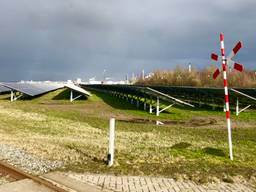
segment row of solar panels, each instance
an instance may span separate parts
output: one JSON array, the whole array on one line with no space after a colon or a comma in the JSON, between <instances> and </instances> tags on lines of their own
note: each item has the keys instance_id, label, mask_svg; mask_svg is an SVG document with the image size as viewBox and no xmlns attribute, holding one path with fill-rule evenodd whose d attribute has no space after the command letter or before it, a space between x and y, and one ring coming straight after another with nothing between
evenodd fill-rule
<instances>
[{"instance_id":1,"label":"row of solar panels","mask_svg":"<svg viewBox=\"0 0 256 192\"><path fill-rule=\"evenodd\" d=\"M197 103L199 102L207 104L218 104L222 105L224 101L223 96L224 98L224 92L223 88L206 88L190 87L158 86L150 86L150 87L166 94L171 94L171 95L182 99L191 101ZM234 89L230 89L229 92L229 98L231 103L236 103L237 99L242 103L245 105L254 104L256 104L256 102L250 99L246 96L238 93L232 90ZM238 91L245 94L250 96L256 98L256 89L254 88L237 88Z\"/></svg>"},{"instance_id":2,"label":"row of solar panels","mask_svg":"<svg viewBox=\"0 0 256 192\"><path fill-rule=\"evenodd\" d=\"M186 87L182 87L160 86L150 86L124 85L84 85L84 89L94 89L108 91L115 91L121 93L135 95L140 97L144 97L151 94L155 97L155 93L150 92L146 94L148 88L150 88L164 94L177 98L190 103L197 104L214 105L218 104L219 106L223 105L224 99L223 100L224 94L224 90L220 88L208 88ZM231 103L236 103L237 97L241 103L245 105L252 104L256 104L256 102L252 100L245 96L231 90L230 91L230 97ZM256 98L256 89L236 89L239 91L246 94Z\"/></svg>"},{"instance_id":3,"label":"row of solar panels","mask_svg":"<svg viewBox=\"0 0 256 192\"><path fill-rule=\"evenodd\" d=\"M124 85L81 85L83 88L88 89L101 91L108 92L116 92L126 94L128 94L140 97L145 97L150 98L148 97L160 98L165 101L178 104L188 106L193 107L195 106L189 103L174 97L158 91L159 90L157 90L147 87L130 86Z\"/></svg>"},{"instance_id":4,"label":"row of solar panels","mask_svg":"<svg viewBox=\"0 0 256 192\"><path fill-rule=\"evenodd\" d=\"M65 87L80 93L86 95L86 96L90 96L91 94L87 91L76 85L69 83L68 84L56 82L27 82L25 83L21 82L17 82L15 83L0 83L0 93L3 92L11 91L11 90L22 93L24 94L32 97L40 95L63 88Z\"/></svg>"}]
</instances>

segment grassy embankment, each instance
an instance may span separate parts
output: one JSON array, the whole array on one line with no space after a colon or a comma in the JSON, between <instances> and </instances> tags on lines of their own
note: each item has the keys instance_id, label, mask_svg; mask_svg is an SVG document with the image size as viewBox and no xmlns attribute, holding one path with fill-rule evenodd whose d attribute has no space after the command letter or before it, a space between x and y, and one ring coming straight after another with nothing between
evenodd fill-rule
<instances>
[{"instance_id":1,"label":"grassy embankment","mask_svg":"<svg viewBox=\"0 0 256 192\"><path fill-rule=\"evenodd\" d=\"M229 161L228 154L227 132L225 122L225 116L222 111L217 112L213 111L176 108L171 108L168 113L161 113L159 118L137 109L130 104L120 100L114 99L107 95L96 93L86 101L82 100L71 103L67 100L69 94L62 89L33 100L18 101L11 103L6 99L7 95L0 95L0 131L1 143L14 145L42 158L54 160L60 160L65 162L65 170L118 174L163 176L177 178L186 178L200 182L206 182L216 178L232 182L232 176L242 176L247 180L256 175L256 118L255 111L241 113L239 117L232 115L233 133L234 161ZM115 164L112 168L108 168L105 163L108 143L108 121L110 117L118 118L116 129L116 143ZM156 119L164 121L169 121L169 125L159 126L153 125ZM139 121L145 120L144 124L138 122Z\"/></svg>"}]
</instances>

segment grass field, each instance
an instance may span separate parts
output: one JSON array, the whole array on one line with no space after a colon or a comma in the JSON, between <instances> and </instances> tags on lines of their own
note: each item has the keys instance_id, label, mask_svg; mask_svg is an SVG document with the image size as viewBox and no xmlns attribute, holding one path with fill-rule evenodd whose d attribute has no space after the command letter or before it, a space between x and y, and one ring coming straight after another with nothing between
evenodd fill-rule
<instances>
[{"instance_id":1,"label":"grass field","mask_svg":"<svg viewBox=\"0 0 256 192\"><path fill-rule=\"evenodd\" d=\"M80 100L70 103L68 99L68 92L64 90L59 90L37 98L10 103L6 95L0 95L0 131L1 143L10 144L46 159L63 161L65 165L64 170L69 170L83 172L140 175L165 176L180 179L190 179L197 182L208 182L219 179L230 182L240 179L251 180L256 177L256 111L249 111L242 113L237 117L232 113L234 161L229 160L228 154L227 131L225 121L225 114L221 111L195 110L188 108L184 109L174 107L170 109L168 113L161 113L159 118L142 110L138 110L130 104L104 94L95 92L88 100ZM106 166L106 162L108 142L108 119L113 116L117 119L116 132L116 141L115 162L114 166L110 168ZM155 120L168 121L168 125L158 126L154 124Z\"/></svg>"}]
</instances>

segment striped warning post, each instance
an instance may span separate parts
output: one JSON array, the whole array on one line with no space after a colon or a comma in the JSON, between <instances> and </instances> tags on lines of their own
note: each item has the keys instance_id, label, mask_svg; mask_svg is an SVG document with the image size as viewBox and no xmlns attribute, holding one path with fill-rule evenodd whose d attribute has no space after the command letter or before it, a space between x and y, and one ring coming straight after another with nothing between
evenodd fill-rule
<instances>
[{"instance_id":1,"label":"striped warning post","mask_svg":"<svg viewBox=\"0 0 256 192\"><path fill-rule=\"evenodd\" d=\"M220 37L221 51L222 65L223 73L225 96L225 100L226 118L228 130L228 137L229 145L230 159L233 160L232 140L231 133L231 122L230 117L229 100L228 88L227 73L227 61L225 56L224 39L224 34L222 33L221 32Z\"/></svg>"},{"instance_id":2,"label":"striped warning post","mask_svg":"<svg viewBox=\"0 0 256 192\"><path fill-rule=\"evenodd\" d=\"M221 57L214 53L211 54L211 59L216 62L220 60L221 60L222 64L223 78L224 82L225 102L225 108L227 124L228 132L229 149L230 155L230 159L233 160L232 142L231 129L230 111L229 104L228 82L227 77L227 71L229 66L233 64L233 68L241 72L243 71L243 65L238 63L235 63L232 59L238 52L242 47L242 43L239 41L233 49L227 58L225 56L224 39L224 35L222 32L220 35L221 53ZM221 73L221 69L218 68L213 74L213 78L216 79L219 75Z\"/></svg>"}]
</instances>

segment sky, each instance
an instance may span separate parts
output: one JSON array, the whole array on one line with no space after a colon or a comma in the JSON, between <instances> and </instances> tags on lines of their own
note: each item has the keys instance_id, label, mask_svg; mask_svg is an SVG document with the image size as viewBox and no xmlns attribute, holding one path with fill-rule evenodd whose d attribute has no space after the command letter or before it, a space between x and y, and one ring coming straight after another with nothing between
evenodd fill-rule
<instances>
[{"instance_id":1,"label":"sky","mask_svg":"<svg viewBox=\"0 0 256 192\"><path fill-rule=\"evenodd\" d=\"M244 45L234 60L244 64L246 69L255 69L256 55L256 0L217 0L213 1L199 0L66 0L0 0L0 81L37 80L63 80L80 78L87 80L93 77L102 81L104 71L106 76L116 80L125 78L127 73L130 77L132 73L138 74L144 69L146 73L159 69L173 69L178 65L187 67L190 62L193 66L200 69L212 64L210 57L211 52L220 53L219 33L223 32L225 36L225 46L227 54L240 39Z\"/></svg>"}]
</instances>

